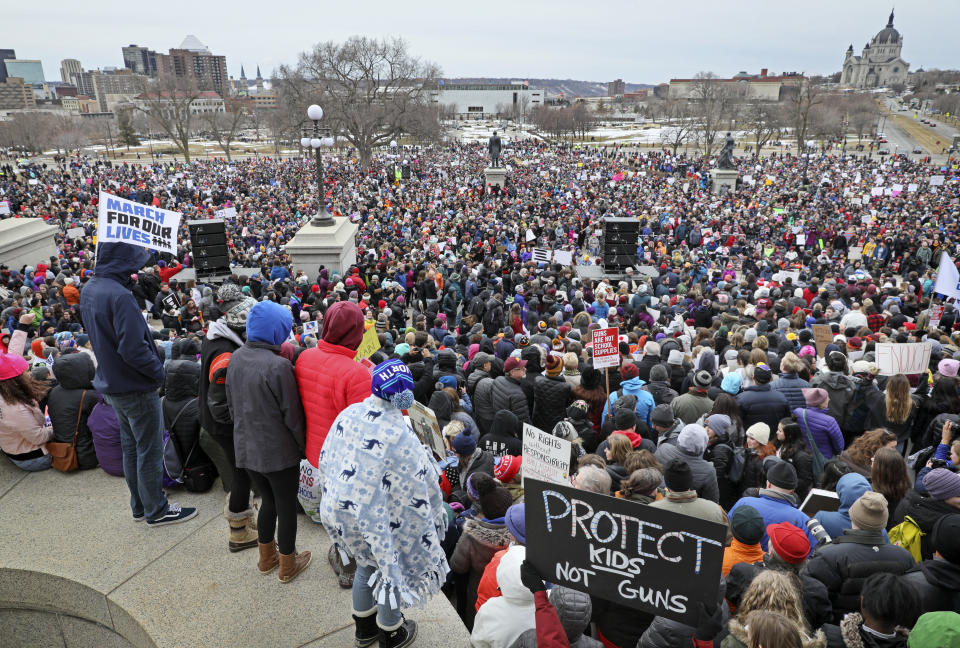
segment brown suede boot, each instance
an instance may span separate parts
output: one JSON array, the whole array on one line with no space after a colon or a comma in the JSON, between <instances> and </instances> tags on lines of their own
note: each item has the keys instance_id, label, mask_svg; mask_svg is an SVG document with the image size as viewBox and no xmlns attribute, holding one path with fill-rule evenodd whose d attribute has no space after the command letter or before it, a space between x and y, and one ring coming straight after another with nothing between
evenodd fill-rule
<instances>
[{"instance_id":1,"label":"brown suede boot","mask_svg":"<svg viewBox=\"0 0 960 648\"><path fill-rule=\"evenodd\" d=\"M279 556L275 541L268 543L258 543L259 551L259 555L258 568L261 574L268 574L278 567L279 563Z\"/></svg>"},{"instance_id":2,"label":"brown suede boot","mask_svg":"<svg viewBox=\"0 0 960 648\"><path fill-rule=\"evenodd\" d=\"M307 568L311 561L311 552L306 551L290 554L279 554L279 566L278 579L283 583L290 582L300 573Z\"/></svg>"},{"instance_id":3,"label":"brown suede boot","mask_svg":"<svg viewBox=\"0 0 960 648\"><path fill-rule=\"evenodd\" d=\"M254 511L251 509L238 513L234 513L225 507L224 516L227 519L229 527L229 536L228 547L230 552L238 552L258 545L258 534L256 528Z\"/></svg>"}]
</instances>

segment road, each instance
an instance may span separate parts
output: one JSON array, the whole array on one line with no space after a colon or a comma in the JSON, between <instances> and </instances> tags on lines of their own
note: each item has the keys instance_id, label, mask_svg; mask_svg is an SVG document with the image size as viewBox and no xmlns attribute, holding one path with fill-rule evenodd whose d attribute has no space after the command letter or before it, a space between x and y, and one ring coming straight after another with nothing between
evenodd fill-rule
<instances>
[{"instance_id":1,"label":"road","mask_svg":"<svg viewBox=\"0 0 960 648\"><path fill-rule=\"evenodd\" d=\"M923 118L933 121L937 124L935 129L921 123L919 113L912 111L899 111L899 105L895 100L884 97L883 106L887 109L878 120L878 132L883 132L888 140L887 144L881 146L889 150L891 154L904 153L912 156L914 148L919 146L923 151L921 155L930 155L934 161L945 162L948 157L941 151L950 145L954 136L960 134L956 128L933 116L923 115ZM914 114L919 114L917 119L914 119Z\"/></svg>"}]
</instances>

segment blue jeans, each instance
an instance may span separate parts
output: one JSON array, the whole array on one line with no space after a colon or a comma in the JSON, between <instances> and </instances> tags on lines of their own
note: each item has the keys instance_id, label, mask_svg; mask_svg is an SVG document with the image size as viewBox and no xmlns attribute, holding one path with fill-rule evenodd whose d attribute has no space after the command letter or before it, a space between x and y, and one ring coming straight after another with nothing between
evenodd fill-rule
<instances>
[{"instance_id":1,"label":"blue jeans","mask_svg":"<svg viewBox=\"0 0 960 648\"><path fill-rule=\"evenodd\" d=\"M386 629L394 629L402 623L403 617L399 608L391 608L387 605L378 605L374 598L371 586L367 584L371 576L377 569L372 566L365 566L358 563L353 582L352 593L353 609L354 613L363 613L377 607L377 622L380 627Z\"/></svg>"},{"instance_id":2,"label":"blue jeans","mask_svg":"<svg viewBox=\"0 0 960 648\"><path fill-rule=\"evenodd\" d=\"M11 462L19 468L26 471L35 472L45 470L51 468L51 457L48 455L42 455L44 456L25 460L15 460L11 459Z\"/></svg>"},{"instance_id":3,"label":"blue jeans","mask_svg":"<svg viewBox=\"0 0 960 648\"><path fill-rule=\"evenodd\" d=\"M125 479L131 494L131 509L135 517L144 516L150 521L160 518L167 512L168 504L162 485L162 428L163 424L160 398L156 391L146 392L132 392L120 394L104 394L104 399L115 411L120 428Z\"/></svg>"}]
</instances>

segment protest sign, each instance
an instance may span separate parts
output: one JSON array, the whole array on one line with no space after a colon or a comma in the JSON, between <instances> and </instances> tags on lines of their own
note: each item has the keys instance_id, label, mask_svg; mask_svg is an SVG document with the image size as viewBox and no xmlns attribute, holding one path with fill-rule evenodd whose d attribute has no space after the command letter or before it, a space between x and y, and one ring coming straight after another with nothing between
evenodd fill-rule
<instances>
[{"instance_id":1,"label":"protest sign","mask_svg":"<svg viewBox=\"0 0 960 648\"><path fill-rule=\"evenodd\" d=\"M446 457L446 448L442 436L438 420L432 409L420 403L415 401L408 411L411 428L422 444L428 446L439 458Z\"/></svg>"},{"instance_id":2,"label":"protest sign","mask_svg":"<svg viewBox=\"0 0 960 648\"><path fill-rule=\"evenodd\" d=\"M83 238L85 235L85 229L82 227L75 227L67 230L66 234L66 238L70 239L74 239Z\"/></svg>"},{"instance_id":3,"label":"protest sign","mask_svg":"<svg viewBox=\"0 0 960 648\"><path fill-rule=\"evenodd\" d=\"M100 243L109 242L124 242L172 254L177 254L177 234L181 217L180 213L156 208L112 195L101 191L99 195L99 206L97 239Z\"/></svg>"},{"instance_id":4,"label":"protest sign","mask_svg":"<svg viewBox=\"0 0 960 648\"><path fill-rule=\"evenodd\" d=\"M881 375L910 374L918 374L926 372L929 367L932 345L928 343L906 343L902 344L888 343L877 343L876 348L876 359Z\"/></svg>"},{"instance_id":5,"label":"protest sign","mask_svg":"<svg viewBox=\"0 0 960 648\"><path fill-rule=\"evenodd\" d=\"M945 176L941 175L934 175L929 177L929 182L930 186L942 186L944 183Z\"/></svg>"},{"instance_id":6,"label":"protest sign","mask_svg":"<svg viewBox=\"0 0 960 648\"><path fill-rule=\"evenodd\" d=\"M692 626L698 624L698 602L713 607L717 604L726 531L726 525L622 499L531 479L524 484L527 557L546 580L611 601L623 606L641 610ZM522 470L527 471L526 453Z\"/></svg>"},{"instance_id":7,"label":"protest sign","mask_svg":"<svg viewBox=\"0 0 960 648\"><path fill-rule=\"evenodd\" d=\"M816 324L812 326L813 333L818 355L825 358L825 347L833 342L833 335L831 327L828 325L816 325Z\"/></svg>"},{"instance_id":8,"label":"protest sign","mask_svg":"<svg viewBox=\"0 0 960 648\"><path fill-rule=\"evenodd\" d=\"M532 255L532 261L539 263L549 263L551 260L551 252L549 249L541 248L534 248Z\"/></svg>"},{"instance_id":9,"label":"protest sign","mask_svg":"<svg viewBox=\"0 0 960 648\"><path fill-rule=\"evenodd\" d=\"M523 479L531 478L559 484L569 484L569 472L571 457L571 442L543 431L525 422L523 428L523 444L522 448L523 462Z\"/></svg>"},{"instance_id":10,"label":"protest sign","mask_svg":"<svg viewBox=\"0 0 960 648\"><path fill-rule=\"evenodd\" d=\"M160 300L166 309L173 310L180 310L181 304L177 295L175 292L169 292Z\"/></svg>"},{"instance_id":11,"label":"protest sign","mask_svg":"<svg viewBox=\"0 0 960 648\"><path fill-rule=\"evenodd\" d=\"M303 323L303 334L313 335L316 336L319 331L319 322L315 320L311 320Z\"/></svg>"},{"instance_id":12,"label":"protest sign","mask_svg":"<svg viewBox=\"0 0 960 648\"><path fill-rule=\"evenodd\" d=\"M857 260L862 258L863 256L864 247L851 247L848 251L848 259L851 261Z\"/></svg>"},{"instance_id":13,"label":"protest sign","mask_svg":"<svg viewBox=\"0 0 960 648\"><path fill-rule=\"evenodd\" d=\"M0 215L7 215L11 214L9 201L0 201Z\"/></svg>"},{"instance_id":14,"label":"protest sign","mask_svg":"<svg viewBox=\"0 0 960 648\"><path fill-rule=\"evenodd\" d=\"M620 366L620 357L618 343L618 328L614 328L595 329L592 333L591 339L593 352L593 365L595 369Z\"/></svg>"},{"instance_id":15,"label":"protest sign","mask_svg":"<svg viewBox=\"0 0 960 648\"><path fill-rule=\"evenodd\" d=\"M944 307L941 303L940 305L932 305L931 307L930 328L938 328L944 311Z\"/></svg>"},{"instance_id":16,"label":"protest sign","mask_svg":"<svg viewBox=\"0 0 960 648\"><path fill-rule=\"evenodd\" d=\"M237 210L233 207L229 207L224 209L216 211L215 214L216 218L227 219L234 219L237 215Z\"/></svg>"},{"instance_id":17,"label":"protest sign","mask_svg":"<svg viewBox=\"0 0 960 648\"><path fill-rule=\"evenodd\" d=\"M566 266L571 266L573 262L573 258L572 251L566 250L554 250L554 261L559 264Z\"/></svg>"},{"instance_id":18,"label":"protest sign","mask_svg":"<svg viewBox=\"0 0 960 648\"><path fill-rule=\"evenodd\" d=\"M381 348L375 327L371 327L365 331L360 344L355 355L354 360L358 361L362 358L371 356L374 353Z\"/></svg>"}]
</instances>

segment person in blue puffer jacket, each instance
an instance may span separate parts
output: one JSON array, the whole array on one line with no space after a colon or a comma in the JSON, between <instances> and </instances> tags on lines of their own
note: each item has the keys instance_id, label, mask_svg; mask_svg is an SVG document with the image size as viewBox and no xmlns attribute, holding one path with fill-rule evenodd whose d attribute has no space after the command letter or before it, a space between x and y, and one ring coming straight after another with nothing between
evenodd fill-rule
<instances>
[{"instance_id":1,"label":"person in blue puffer jacket","mask_svg":"<svg viewBox=\"0 0 960 648\"><path fill-rule=\"evenodd\" d=\"M634 395L637 400L635 409L638 419L650 426L650 414L655 406L655 402L651 393L641 388L647 383L640 379L638 367L633 362L624 362L620 369L621 381L619 390L612 392L608 399L608 405L604 407L601 419L601 424L605 421L608 414L612 409L613 405L621 395Z\"/></svg>"},{"instance_id":2,"label":"person in blue puffer jacket","mask_svg":"<svg viewBox=\"0 0 960 648\"><path fill-rule=\"evenodd\" d=\"M872 490L870 483L866 478L857 473L847 473L841 477L837 483L836 490L840 501L839 508L835 511L818 511L813 517L820 521L826 532L834 539L842 535L843 531L852 528L849 509L864 493ZM883 536L887 538L887 532L883 529Z\"/></svg>"}]
</instances>

